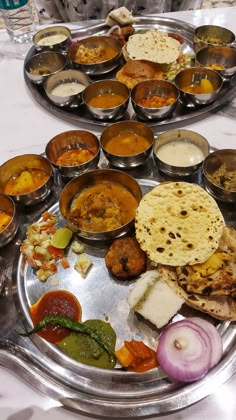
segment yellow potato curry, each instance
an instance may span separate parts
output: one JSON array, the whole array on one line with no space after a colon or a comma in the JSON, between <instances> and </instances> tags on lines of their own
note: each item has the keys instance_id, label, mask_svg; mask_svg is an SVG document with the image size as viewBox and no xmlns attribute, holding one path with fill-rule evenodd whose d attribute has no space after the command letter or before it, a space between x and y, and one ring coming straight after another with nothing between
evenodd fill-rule
<instances>
[{"instance_id":1,"label":"yellow potato curry","mask_svg":"<svg viewBox=\"0 0 236 420\"><path fill-rule=\"evenodd\" d=\"M6 183L4 187L4 193L11 195L17 195L26 194L34 191L46 183L50 176L44 170L31 168L33 169L27 169L11 177Z\"/></svg>"}]
</instances>

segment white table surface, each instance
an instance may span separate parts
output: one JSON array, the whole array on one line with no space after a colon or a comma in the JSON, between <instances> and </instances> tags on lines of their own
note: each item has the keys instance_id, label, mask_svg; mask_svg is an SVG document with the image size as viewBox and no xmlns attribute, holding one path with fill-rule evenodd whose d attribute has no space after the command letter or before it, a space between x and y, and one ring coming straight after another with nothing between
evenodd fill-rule
<instances>
[{"instance_id":1,"label":"white table surface","mask_svg":"<svg viewBox=\"0 0 236 420\"><path fill-rule=\"evenodd\" d=\"M0 112L0 164L16 155L26 153L41 153L44 149L47 142L54 136L59 133L70 129L77 128L50 115L35 102L25 84L23 76L23 59L17 59L7 56L2 52L8 48L7 35L3 29L0 33L0 98L1 103ZM0 420L69 420L76 419L83 420L91 418L77 413L73 413L61 407L59 403L34 389L4 367L0 367ZM188 408L167 416L168 419L221 420L230 420L236 418L236 401L235 397L236 374L210 396ZM236 113L228 108L199 122L184 127L202 134L207 138L211 145L220 148L235 148L236 142ZM171 13L162 15L179 19L197 26L208 24L221 25L235 32L236 12L236 6L231 8L211 9ZM92 130L82 123L80 128ZM166 416L157 416L152 419L166 418Z\"/></svg>"}]
</instances>

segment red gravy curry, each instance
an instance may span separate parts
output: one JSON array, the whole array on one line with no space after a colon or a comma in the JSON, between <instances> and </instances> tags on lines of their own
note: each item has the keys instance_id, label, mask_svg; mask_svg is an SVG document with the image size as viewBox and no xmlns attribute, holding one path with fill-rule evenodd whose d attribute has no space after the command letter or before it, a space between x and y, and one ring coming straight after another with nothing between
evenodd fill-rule
<instances>
[{"instance_id":1,"label":"red gravy curry","mask_svg":"<svg viewBox=\"0 0 236 420\"><path fill-rule=\"evenodd\" d=\"M65 151L57 158L55 163L60 166L76 166L84 163L90 160L94 157L95 153L87 149L80 149L74 148Z\"/></svg>"},{"instance_id":2,"label":"red gravy curry","mask_svg":"<svg viewBox=\"0 0 236 420\"><path fill-rule=\"evenodd\" d=\"M82 310L80 305L78 301L75 296L71 293L67 291L63 290L53 290L55 291L50 291L44 294L35 304L30 307L30 315L35 327L41 320L47 316L52 315L58 315L68 317L74 320L79 322L81 320ZM48 325L40 331L38 333L41 337L52 343L57 343L66 337L71 333L68 329L53 325Z\"/></svg>"}]
</instances>

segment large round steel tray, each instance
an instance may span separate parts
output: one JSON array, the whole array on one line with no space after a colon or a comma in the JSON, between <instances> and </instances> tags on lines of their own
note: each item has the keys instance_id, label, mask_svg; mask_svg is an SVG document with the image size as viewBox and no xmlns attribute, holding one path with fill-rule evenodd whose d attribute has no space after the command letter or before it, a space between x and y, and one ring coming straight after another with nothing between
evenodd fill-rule
<instances>
[{"instance_id":1,"label":"large round steel tray","mask_svg":"<svg viewBox=\"0 0 236 420\"><path fill-rule=\"evenodd\" d=\"M0 280L5 282L5 289L0 298L0 363L13 371L32 385L59 401L65 406L96 416L135 418L178 410L200 400L210 394L221 384L231 377L236 370L236 332L234 323L216 321L209 317L208 319L216 325L223 339L224 353L220 363L201 380L191 384L181 386L170 382L159 368L140 374L122 371L118 368L108 370L95 368L75 362L54 346L35 335L31 338L21 338L17 332L30 328L29 305L33 303L47 290L65 288L77 296L82 306L84 320L91 318L109 319L117 334L117 348L126 340L134 338L143 340L154 348L159 332L152 326L130 311L127 301L127 292L133 281L125 282L116 281L109 276L104 263L105 244L94 245L86 241L86 251L93 262L93 266L85 280L73 269L73 255L69 254L71 269L60 271L52 278L43 283L39 282L31 268L24 261L19 253L19 244L24 237L27 225L38 219L43 211L48 208L59 215L59 226L61 222L58 206L58 195L62 185L56 181L52 195L42 204L34 208L24 209L18 208L20 219L20 229L14 241L1 250ZM131 170L129 173L138 179L144 194L163 179L157 169L154 161L152 157L142 168ZM236 227L235 206L219 203L227 223ZM192 315L205 316L199 312L191 310L184 305L182 309L175 319ZM107 167L107 163L102 157L99 167ZM191 181L200 183L200 177L198 173Z\"/></svg>"},{"instance_id":2,"label":"large round steel tray","mask_svg":"<svg viewBox=\"0 0 236 420\"><path fill-rule=\"evenodd\" d=\"M147 124L153 127L156 131L162 131L169 128L174 128L180 125L188 124L211 115L226 104L234 99L236 95L236 77L233 77L229 82L225 83L218 97L212 104L198 108L187 108L179 102L177 107L172 116L165 120L152 122L147 122ZM51 102L46 95L42 86L38 87L31 82L24 69L24 77L27 85L35 100L46 110L51 114L60 119L79 127L83 123L88 123L96 127L104 127L110 124L110 122L100 121L91 117L85 109L83 105L75 109L63 109L56 106ZM182 46L183 53L194 53L193 48L193 36L195 27L188 23L165 17L140 17L134 25L136 31L153 28L158 29L177 34L184 38L185 42ZM91 25L79 29L73 32L73 38L80 38L96 34L105 34L109 29L103 22L95 25ZM131 119L138 120L130 104L126 114L122 119ZM26 60L37 52L33 46L26 55ZM115 76L114 72L103 77L110 78Z\"/></svg>"}]
</instances>

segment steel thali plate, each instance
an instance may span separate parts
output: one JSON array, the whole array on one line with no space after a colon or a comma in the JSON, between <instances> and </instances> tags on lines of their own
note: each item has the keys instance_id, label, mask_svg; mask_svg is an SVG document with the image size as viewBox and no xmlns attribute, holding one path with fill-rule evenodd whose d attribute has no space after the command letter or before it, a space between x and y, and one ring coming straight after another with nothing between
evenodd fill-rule
<instances>
[{"instance_id":1,"label":"steel thali plate","mask_svg":"<svg viewBox=\"0 0 236 420\"><path fill-rule=\"evenodd\" d=\"M181 122L181 125L192 123L200 119L208 117L234 99L236 95L236 77L232 77L231 80L224 84L216 100L211 104L197 108L186 107L179 102L173 114L168 118L159 121L145 122L150 126L157 131L161 131L172 128L176 128ZM78 126L82 123L88 124L101 128L110 124L112 122L96 120L88 113L83 104L77 108L59 108L50 101L45 93L43 86L37 86L30 81L24 68L24 75L25 81L34 99L47 111L51 114L60 119ZM189 54L194 55L193 38L195 27L188 23L175 19L164 17L140 17L134 25L135 31L140 31L153 28L158 29L181 36L185 41L181 47L183 52ZM94 25L90 25L73 31L73 38L78 39L97 34L102 35L106 34L109 28L103 22ZM126 115L120 120L138 120L130 103ZM25 62L33 55L37 52L33 46L29 51L26 57ZM115 71L101 77L103 78L114 78L118 68ZM92 77L92 81L98 80L98 78Z\"/></svg>"},{"instance_id":2,"label":"steel thali plate","mask_svg":"<svg viewBox=\"0 0 236 420\"><path fill-rule=\"evenodd\" d=\"M234 324L229 322L220 322L207 316L218 328L223 340L224 352L221 362L201 380L184 386L171 383L159 368L140 374L122 371L119 367L111 370L100 369L75 362L54 346L35 335L31 338L21 338L17 332L30 327L29 305L33 304L47 290L64 289L71 291L81 303L83 320L94 318L108 319L117 334L117 348L126 340L133 338L140 340L154 348L159 332L155 327L130 311L127 301L127 294L134 281L118 281L108 275L103 258L107 247L104 243L95 244L85 240L86 252L94 263L87 277L83 278L73 269L74 257L69 251L70 269L60 271L46 282L42 283L37 279L31 267L26 264L19 253L19 244L24 237L26 226L39 218L41 213L46 209L58 214L59 226L62 222L58 206L58 196L62 186L57 178L53 194L41 205L27 210L19 207L20 221L20 229L14 241L2 250L2 258L1 265L4 269L5 283L4 293L0 298L0 363L10 369L49 396L56 399L65 406L90 415L125 418L130 417L137 418L162 413L167 413L187 406L207 396L236 372L236 332ZM154 160L150 158L144 167L131 170L130 174L138 179L144 194L160 182L163 178L156 168ZM235 207L219 203L227 223L236 227ZM185 304L175 320L194 315L206 317L199 312L189 309ZM201 182L199 173L188 181ZM109 167L102 158L99 167Z\"/></svg>"}]
</instances>

